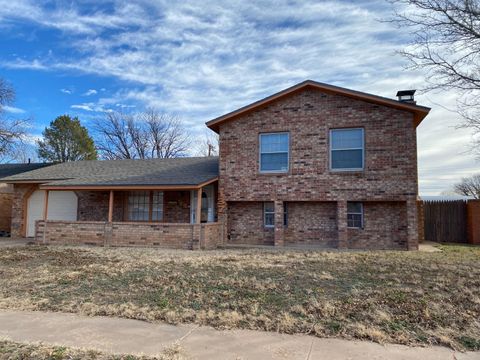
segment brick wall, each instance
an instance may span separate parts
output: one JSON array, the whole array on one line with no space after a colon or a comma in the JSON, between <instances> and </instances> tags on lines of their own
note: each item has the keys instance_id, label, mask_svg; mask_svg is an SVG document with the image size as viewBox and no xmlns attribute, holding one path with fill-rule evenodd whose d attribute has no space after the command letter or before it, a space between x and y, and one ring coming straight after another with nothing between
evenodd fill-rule
<instances>
[{"instance_id":1,"label":"brick wall","mask_svg":"<svg viewBox=\"0 0 480 360\"><path fill-rule=\"evenodd\" d=\"M73 245L83 244L105 246L145 246L187 249L214 249L221 243L221 227L219 223L199 224L183 224L116 222L110 223L106 222L86 221L71 222L63 221L48 221L46 225L44 221L36 221L36 243Z\"/></svg>"},{"instance_id":2,"label":"brick wall","mask_svg":"<svg viewBox=\"0 0 480 360\"><path fill-rule=\"evenodd\" d=\"M228 243L235 244L266 245L274 245L274 228L265 228L263 221L263 202L228 202L228 223L227 227L228 235Z\"/></svg>"},{"instance_id":3,"label":"brick wall","mask_svg":"<svg viewBox=\"0 0 480 360\"><path fill-rule=\"evenodd\" d=\"M327 247L336 247L338 239L337 230L337 204L334 202L287 202L288 224L284 231L284 243L286 246L291 245L311 245Z\"/></svg>"},{"instance_id":4,"label":"brick wall","mask_svg":"<svg viewBox=\"0 0 480 360\"><path fill-rule=\"evenodd\" d=\"M0 236L5 235L10 233L11 223L12 208L13 198L14 197L13 192L13 186L6 184L0 184Z\"/></svg>"},{"instance_id":5,"label":"brick wall","mask_svg":"<svg viewBox=\"0 0 480 360\"><path fill-rule=\"evenodd\" d=\"M109 191L75 191L78 198L78 221L108 221L109 201L110 194ZM114 202L113 221L124 221L125 201L126 193L117 191L118 192L114 192Z\"/></svg>"},{"instance_id":6,"label":"brick wall","mask_svg":"<svg viewBox=\"0 0 480 360\"><path fill-rule=\"evenodd\" d=\"M260 209L251 204L253 213L250 217L241 207L230 208L231 203L242 202L285 201L312 201L316 202L335 201L408 201L412 209L404 219L408 228L409 248L414 249L418 243L417 211L415 202L418 190L417 175L416 132L412 113L316 90L305 89L220 125L219 192L219 218L227 222L227 231L231 242L259 243L269 236L252 221ZM365 170L357 172L330 172L329 167L329 129L362 126L365 134ZM290 131L290 168L287 174L259 174L259 133L274 132ZM254 229L240 223L239 218L243 218L249 224L254 224ZM396 214L396 208L387 207L386 211L391 211ZM375 229L371 228L369 233L374 234ZM384 228L378 228L379 235Z\"/></svg>"},{"instance_id":7,"label":"brick wall","mask_svg":"<svg viewBox=\"0 0 480 360\"><path fill-rule=\"evenodd\" d=\"M13 237L20 237L25 236L25 225L24 221L26 213L27 204L27 200L31 193L39 187L37 185L27 184L14 184L14 193L12 207L11 235Z\"/></svg>"},{"instance_id":8,"label":"brick wall","mask_svg":"<svg viewBox=\"0 0 480 360\"><path fill-rule=\"evenodd\" d=\"M190 191L165 191L164 194L164 221L168 223L190 223Z\"/></svg>"},{"instance_id":9,"label":"brick wall","mask_svg":"<svg viewBox=\"0 0 480 360\"><path fill-rule=\"evenodd\" d=\"M359 249L407 249L407 207L405 202L366 202L363 204L364 210L364 229L348 229L348 247Z\"/></svg>"}]
</instances>

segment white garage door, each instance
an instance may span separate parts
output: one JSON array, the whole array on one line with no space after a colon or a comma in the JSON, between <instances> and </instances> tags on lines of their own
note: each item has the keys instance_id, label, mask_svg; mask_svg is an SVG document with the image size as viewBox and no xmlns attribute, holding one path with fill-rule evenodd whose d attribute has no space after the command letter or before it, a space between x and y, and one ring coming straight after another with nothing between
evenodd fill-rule
<instances>
[{"instance_id":1,"label":"white garage door","mask_svg":"<svg viewBox=\"0 0 480 360\"><path fill-rule=\"evenodd\" d=\"M77 206L78 202L77 197L73 191L49 191L48 208L48 220L54 220L77 221ZM35 221L43 219L43 214L45 191L41 190L37 190L28 198L27 215L27 237L33 237L35 234Z\"/></svg>"}]
</instances>

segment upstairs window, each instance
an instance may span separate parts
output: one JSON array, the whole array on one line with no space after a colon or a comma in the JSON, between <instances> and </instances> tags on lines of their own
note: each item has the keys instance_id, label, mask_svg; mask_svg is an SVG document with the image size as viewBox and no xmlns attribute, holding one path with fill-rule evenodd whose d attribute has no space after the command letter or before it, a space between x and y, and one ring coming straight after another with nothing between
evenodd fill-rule
<instances>
[{"instance_id":1,"label":"upstairs window","mask_svg":"<svg viewBox=\"0 0 480 360\"><path fill-rule=\"evenodd\" d=\"M286 133L270 133L260 134L260 172L288 172L289 164L289 133L285 132Z\"/></svg>"},{"instance_id":2,"label":"upstairs window","mask_svg":"<svg viewBox=\"0 0 480 360\"><path fill-rule=\"evenodd\" d=\"M360 202L348 202L347 205L347 226L350 228L363 228L363 204Z\"/></svg>"},{"instance_id":3,"label":"upstairs window","mask_svg":"<svg viewBox=\"0 0 480 360\"><path fill-rule=\"evenodd\" d=\"M364 166L364 130L361 128L353 128L351 129L334 129L330 131L330 156L331 170L340 171L346 171L363 170Z\"/></svg>"}]
</instances>

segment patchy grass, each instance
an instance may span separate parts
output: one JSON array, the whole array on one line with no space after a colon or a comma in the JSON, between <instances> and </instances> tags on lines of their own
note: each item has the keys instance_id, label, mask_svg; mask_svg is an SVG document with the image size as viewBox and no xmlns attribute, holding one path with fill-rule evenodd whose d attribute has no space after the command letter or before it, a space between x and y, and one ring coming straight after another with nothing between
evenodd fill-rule
<instances>
[{"instance_id":1,"label":"patchy grass","mask_svg":"<svg viewBox=\"0 0 480 360\"><path fill-rule=\"evenodd\" d=\"M30 344L14 342L6 340L0 340L0 360L11 360L15 359L22 360L177 360L181 359L180 350L176 347L166 349L164 353L155 357L127 355L117 355L107 354L92 350L88 350L76 349L59 346L50 346L42 344Z\"/></svg>"},{"instance_id":2,"label":"patchy grass","mask_svg":"<svg viewBox=\"0 0 480 360\"><path fill-rule=\"evenodd\" d=\"M442 246L442 252L431 253L415 252L327 252L317 251L233 250L202 252L125 248L29 247L0 249L0 308L71 312L93 315L103 315L173 323L190 322L222 328L241 328L359 339L415 345L439 344L458 349L476 350L480 348L480 247Z\"/></svg>"}]
</instances>

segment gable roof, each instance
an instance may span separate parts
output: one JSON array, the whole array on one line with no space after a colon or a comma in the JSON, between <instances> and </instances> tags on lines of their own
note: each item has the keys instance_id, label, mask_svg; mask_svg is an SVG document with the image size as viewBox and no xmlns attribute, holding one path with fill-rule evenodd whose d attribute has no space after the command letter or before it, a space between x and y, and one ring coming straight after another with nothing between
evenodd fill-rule
<instances>
[{"instance_id":1,"label":"gable roof","mask_svg":"<svg viewBox=\"0 0 480 360\"><path fill-rule=\"evenodd\" d=\"M6 177L15 175L21 173L30 171L49 166L53 165L52 164L46 163L28 163L26 164L0 164L0 179Z\"/></svg>"},{"instance_id":2,"label":"gable roof","mask_svg":"<svg viewBox=\"0 0 480 360\"><path fill-rule=\"evenodd\" d=\"M218 133L220 124L232 120L237 117L265 106L279 99L293 94L301 90L308 88L313 88L325 92L344 96L372 103L387 106L414 113L415 126L418 126L428 113L430 108L410 103L403 102L367 93L318 82L311 80L307 80L298 84L283 90L265 98L226 114L209 121L205 123L209 128Z\"/></svg>"},{"instance_id":3,"label":"gable roof","mask_svg":"<svg viewBox=\"0 0 480 360\"><path fill-rule=\"evenodd\" d=\"M41 188L48 189L58 188L63 189L92 189L104 187L120 188L165 187L195 187L214 180L218 178L218 157L192 157L190 158L153 159L104 160L68 162L7 177L0 180L1 182L14 183L37 183L42 184Z\"/></svg>"}]
</instances>

